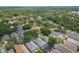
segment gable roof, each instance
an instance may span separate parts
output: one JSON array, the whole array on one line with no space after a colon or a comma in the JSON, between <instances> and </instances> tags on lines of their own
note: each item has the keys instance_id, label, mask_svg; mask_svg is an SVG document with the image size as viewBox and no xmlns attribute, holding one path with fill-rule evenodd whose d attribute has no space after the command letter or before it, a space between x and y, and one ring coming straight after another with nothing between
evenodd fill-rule
<instances>
[{"instance_id":1,"label":"gable roof","mask_svg":"<svg viewBox=\"0 0 79 59\"><path fill-rule=\"evenodd\" d=\"M11 49L6 52L8 53L15 53L13 49Z\"/></svg>"},{"instance_id":2,"label":"gable roof","mask_svg":"<svg viewBox=\"0 0 79 59\"><path fill-rule=\"evenodd\" d=\"M10 34L11 38L19 38L18 34L14 32Z\"/></svg>"},{"instance_id":3,"label":"gable roof","mask_svg":"<svg viewBox=\"0 0 79 59\"><path fill-rule=\"evenodd\" d=\"M64 33L53 31L52 30L52 35L56 36L57 37L61 35L62 35L63 37Z\"/></svg>"},{"instance_id":4,"label":"gable roof","mask_svg":"<svg viewBox=\"0 0 79 59\"><path fill-rule=\"evenodd\" d=\"M72 53L72 51L68 49L61 44L62 45L58 45L54 47L62 53Z\"/></svg>"},{"instance_id":5,"label":"gable roof","mask_svg":"<svg viewBox=\"0 0 79 59\"><path fill-rule=\"evenodd\" d=\"M73 32L68 35L70 39L71 38L79 41L79 33Z\"/></svg>"},{"instance_id":6,"label":"gable roof","mask_svg":"<svg viewBox=\"0 0 79 59\"><path fill-rule=\"evenodd\" d=\"M20 37L22 37L25 31L23 30L21 30L17 32Z\"/></svg>"},{"instance_id":7,"label":"gable roof","mask_svg":"<svg viewBox=\"0 0 79 59\"><path fill-rule=\"evenodd\" d=\"M31 41L25 44L26 46L31 52L35 52L36 49L37 51L38 47L33 41Z\"/></svg>"},{"instance_id":8,"label":"gable roof","mask_svg":"<svg viewBox=\"0 0 79 59\"><path fill-rule=\"evenodd\" d=\"M16 45L15 47L15 51L18 53L29 53L29 50L23 45L25 44L20 44L22 45Z\"/></svg>"},{"instance_id":9,"label":"gable roof","mask_svg":"<svg viewBox=\"0 0 79 59\"><path fill-rule=\"evenodd\" d=\"M34 39L36 40L34 41L37 45L43 49L44 49L48 46L46 42L45 42L39 38L36 38L38 39Z\"/></svg>"},{"instance_id":10,"label":"gable roof","mask_svg":"<svg viewBox=\"0 0 79 59\"><path fill-rule=\"evenodd\" d=\"M2 39L1 37L2 42L6 41L11 38L9 36L7 33L6 35L2 36Z\"/></svg>"}]
</instances>

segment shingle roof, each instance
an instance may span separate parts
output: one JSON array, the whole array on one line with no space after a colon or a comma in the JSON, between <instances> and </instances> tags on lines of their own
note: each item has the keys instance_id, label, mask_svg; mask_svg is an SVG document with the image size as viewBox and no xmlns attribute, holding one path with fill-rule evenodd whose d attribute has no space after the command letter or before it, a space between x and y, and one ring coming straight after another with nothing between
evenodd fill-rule
<instances>
[{"instance_id":1,"label":"shingle roof","mask_svg":"<svg viewBox=\"0 0 79 59\"><path fill-rule=\"evenodd\" d=\"M58 46L54 47L62 53L71 53L73 52L62 45L56 45Z\"/></svg>"},{"instance_id":2,"label":"shingle roof","mask_svg":"<svg viewBox=\"0 0 79 59\"><path fill-rule=\"evenodd\" d=\"M63 43L64 46L68 48L74 52L77 52L77 46L72 43L67 41L68 42Z\"/></svg>"},{"instance_id":3,"label":"shingle roof","mask_svg":"<svg viewBox=\"0 0 79 59\"><path fill-rule=\"evenodd\" d=\"M40 39L41 38L36 38L38 39L34 39L36 40L34 41L37 45L43 49L47 48L48 47L47 43Z\"/></svg>"},{"instance_id":4,"label":"shingle roof","mask_svg":"<svg viewBox=\"0 0 79 59\"><path fill-rule=\"evenodd\" d=\"M64 35L64 33L53 31L52 30L52 35L56 36L57 37L61 35Z\"/></svg>"},{"instance_id":5,"label":"shingle roof","mask_svg":"<svg viewBox=\"0 0 79 59\"><path fill-rule=\"evenodd\" d=\"M10 34L11 38L19 38L18 34L14 32Z\"/></svg>"},{"instance_id":6,"label":"shingle roof","mask_svg":"<svg viewBox=\"0 0 79 59\"><path fill-rule=\"evenodd\" d=\"M70 39L71 38L79 41L79 33L78 33L75 32L71 33L68 35Z\"/></svg>"},{"instance_id":7,"label":"shingle roof","mask_svg":"<svg viewBox=\"0 0 79 59\"><path fill-rule=\"evenodd\" d=\"M6 49L4 47L0 47L0 53L6 53Z\"/></svg>"},{"instance_id":8,"label":"shingle roof","mask_svg":"<svg viewBox=\"0 0 79 59\"><path fill-rule=\"evenodd\" d=\"M2 42L6 41L11 38L8 36L10 35L5 34L7 35L2 36L1 41L2 39Z\"/></svg>"},{"instance_id":9,"label":"shingle roof","mask_svg":"<svg viewBox=\"0 0 79 59\"><path fill-rule=\"evenodd\" d=\"M11 50L7 51L7 53L15 53L13 49L9 49Z\"/></svg>"},{"instance_id":10,"label":"shingle roof","mask_svg":"<svg viewBox=\"0 0 79 59\"><path fill-rule=\"evenodd\" d=\"M23 37L23 34L28 31L31 31L29 30L21 30L17 31L17 32L20 37Z\"/></svg>"},{"instance_id":11,"label":"shingle roof","mask_svg":"<svg viewBox=\"0 0 79 59\"><path fill-rule=\"evenodd\" d=\"M29 50L24 46L26 45L21 44L23 45L16 45L15 47L15 51L18 53L29 53Z\"/></svg>"},{"instance_id":12,"label":"shingle roof","mask_svg":"<svg viewBox=\"0 0 79 59\"><path fill-rule=\"evenodd\" d=\"M29 42L25 44L28 49L32 52L36 52L34 51L38 50L38 46L32 41Z\"/></svg>"},{"instance_id":13,"label":"shingle roof","mask_svg":"<svg viewBox=\"0 0 79 59\"><path fill-rule=\"evenodd\" d=\"M21 38L22 37L25 31L24 30L20 30L19 32L18 30L18 34Z\"/></svg>"},{"instance_id":14,"label":"shingle roof","mask_svg":"<svg viewBox=\"0 0 79 59\"><path fill-rule=\"evenodd\" d=\"M2 35L2 40L6 40L10 38L9 35L4 35L3 37Z\"/></svg>"}]
</instances>

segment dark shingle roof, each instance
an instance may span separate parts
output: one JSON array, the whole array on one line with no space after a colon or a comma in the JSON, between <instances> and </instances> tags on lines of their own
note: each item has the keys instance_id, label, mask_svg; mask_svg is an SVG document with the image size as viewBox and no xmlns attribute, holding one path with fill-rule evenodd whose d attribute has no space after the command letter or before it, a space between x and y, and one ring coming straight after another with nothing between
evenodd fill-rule
<instances>
[{"instance_id":1,"label":"dark shingle roof","mask_svg":"<svg viewBox=\"0 0 79 59\"><path fill-rule=\"evenodd\" d=\"M29 42L25 44L28 49L32 52L33 52L38 49L38 46L32 41Z\"/></svg>"},{"instance_id":2,"label":"dark shingle roof","mask_svg":"<svg viewBox=\"0 0 79 59\"><path fill-rule=\"evenodd\" d=\"M44 49L49 46L47 44L47 43L40 39L41 38L36 38L38 39L34 39L36 40L34 41L40 48Z\"/></svg>"}]
</instances>

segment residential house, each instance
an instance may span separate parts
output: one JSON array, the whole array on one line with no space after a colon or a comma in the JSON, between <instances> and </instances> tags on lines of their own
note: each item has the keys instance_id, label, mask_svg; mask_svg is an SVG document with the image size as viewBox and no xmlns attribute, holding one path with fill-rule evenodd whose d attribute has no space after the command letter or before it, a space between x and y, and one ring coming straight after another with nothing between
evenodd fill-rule
<instances>
[{"instance_id":1,"label":"residential house","mask_svg":"<svg viewBox=\"0 0 79 59\"><path fill-rule=\"evenodd\" d=\"M20 37L23 37L24 33L28 31L31 31L29 30L21 30L17 31L17 32Z\"/></svg>"},{"instance_id":2,"label":"residential house","mask_svg":"<svg viewBox=\"0 0 79 59\"><path fill-rule=\"evenodd\" d=\"M32 41L29 42L25 44L26 46L30 51L31 52L33 53L38 51L39 49L39 47Z\"/></svg>"},{"instance_id":3,"label":"residential house","mask_svg":"<svg viewBox=\"0 0 79 59\"><path fill-rule=\"evenodd\" d=\"M74 52L74 53L77 52L77 46L70 42L66 41L67 42L63 43L63 45Z\"/></svg>"},{"instance_id":4,"label":"residential house","mask_svg":"<svg viewBox=\"0 0 79 59\"><path fill-rule=\"evenodd\" d=\"M62 53L73 53L73 51L67 48L61 44L57 45L54 47Z\"/></svg>"},{"instance_id":5,"label":"residential house","mask_svg":"<svg viewBox=\"0 0 79 59\"><path fill-rule=\"evenodd\" d=\"M56 38L63 38L64 34L64 33L53 31L52 31L51 35Z\"/></svg>"},{"instance_id":6,"label":"residential house","mask_svg":"<svg viewBox=\"0 0 79 59\"><path fill-rule=\"evenodd\" d=\"M14 32L10 34L11 38L14 38L19 39L19 35L15 32Z\"/></svg>"},{"instance_id":7,"label":"residential house","mask_svg":"<svg viewBox=\"0 0 79 59\"><path fill-rule=\"evenodd\" d=\"M52 37L57 38L58 42L62 43L66 41L67 39L66 40L66 35L65 34L60 32L52 31L51 36L54 36Z\"/></svg>"},{"instance_id":8,"label":"residential house","mask_svg":"<svg viewBox=\"0 0 79 59\"><path fill-rule=\"evenodd\" d=\"M19 44L21 45L16 45L15 48L16 53L30 53L30 52L26 47L24 44Z\"/></svg>"},{"instance_id":9,"label":"residential house","mask_svg":"<svg viewBox=\"0 0 79 59\"><path fill-rule=\"evenodd\" d=\"M45 50L46 48L47 50L48 46L46 42L42 40L40 39L42 38L38 38L34 40L34 41L40 48Z\"/></svg>"},{"instance_id":10,"label":"residential house","mask_svg":"<svg viewBox=\"0 0 79 59\"><path fill-rule=\"evenodd\" d=\"M21 30L17 31L17 32L20 37L23 37L23 35L25 31L26 30Z\"/></svg>"},{"instance_id":11,"label":"residential house","mask_svg":"<svg viewBox=\"0 0 79 59\"><path fill-rule=\"evenodd\" d=\"M6 53L6 49L4 47L0 47L0 53Z\"/></svg>"},{"instance_id":12,"label":"residential house","mask_svg":"<svg viewBox=\"0 0 79 59\"><path fill-rule=\"evenodd\" d=\"M5 35L1 37L2 43L6 44L8 42L6 41L10 39L10 38L8 34Z\"/></svg>"},{"instance_id":13,"label":"residential house","mask_svg":"<svg viewBox=\"0 0 79 59\"><path fill-rule=\"evenodd\" d=\"M15 53L13 49L11 49L6 52L8 53Z\"/></svg>"},{"instance_id":14,"label":"residential house","mask_svg":"<svg viewBox=\"0 0 79 59\"><path fill-rule=\"evenodd\" d=\"M68 34L68 40L67 38L68 41L73 43L74 44L79 46L79 33L75 32L71 32L73 33Z\"/></svg>"}]
</instances>

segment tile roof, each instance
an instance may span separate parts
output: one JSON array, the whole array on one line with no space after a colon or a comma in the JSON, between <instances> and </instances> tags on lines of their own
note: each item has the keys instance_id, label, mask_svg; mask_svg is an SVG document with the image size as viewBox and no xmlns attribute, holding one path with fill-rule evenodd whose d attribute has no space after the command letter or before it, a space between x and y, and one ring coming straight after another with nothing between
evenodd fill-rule
<instances>
[{"instance_id":1,"label":"tile roof","mask_svg":"<svg viewBox=\"0 0 79 59\"><path fill-rule=\"evenodd\" d=\"M26 45L21 44L23 45L16 45L15 48L16 53L29 53L29 50L24 46Z\"/></svg>"}]
</instances>

